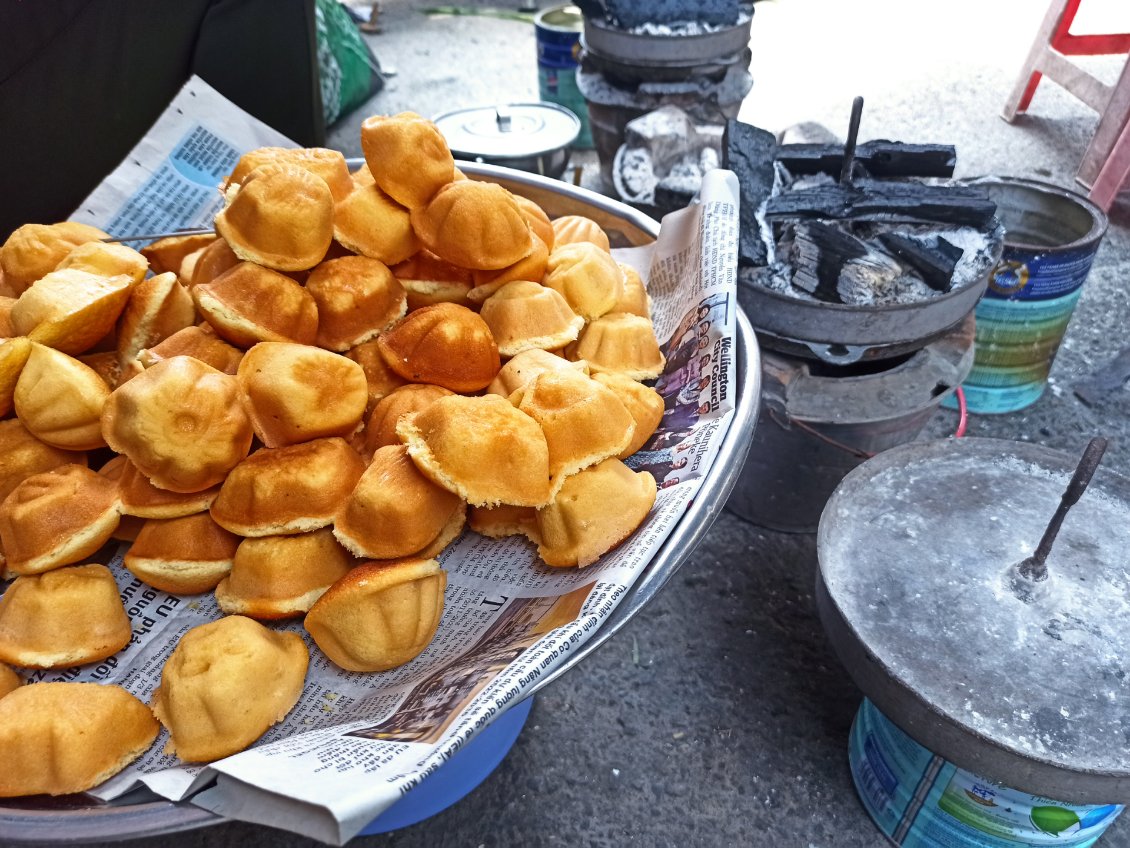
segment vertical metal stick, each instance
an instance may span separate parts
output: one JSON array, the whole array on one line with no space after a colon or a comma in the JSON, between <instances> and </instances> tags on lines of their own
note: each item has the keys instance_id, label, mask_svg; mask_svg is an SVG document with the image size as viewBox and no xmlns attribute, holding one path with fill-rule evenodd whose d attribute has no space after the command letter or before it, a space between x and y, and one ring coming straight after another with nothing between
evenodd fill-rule
<instances>
[{"instance_id":1,"label":"vertical metal stick","mask_svg":"<svg viewBox=\"0 0 1130 848\"><path fill-rule=\"evenodd\" d=\"M863 105L863 97L857 96L853 100L847 138L845 145L839 184L846 186L851 185L857 140Z\"/></svg>"}]
</instances>

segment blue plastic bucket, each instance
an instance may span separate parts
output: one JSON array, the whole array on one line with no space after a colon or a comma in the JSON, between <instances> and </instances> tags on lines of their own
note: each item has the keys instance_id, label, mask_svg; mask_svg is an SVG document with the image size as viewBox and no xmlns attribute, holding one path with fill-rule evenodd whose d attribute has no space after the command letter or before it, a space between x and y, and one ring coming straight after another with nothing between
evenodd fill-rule
<instances>
[{"instance_id":1,"label":"blue plastic bucket","mask_svg":"<svg viewBox=\"0 0 1130 848\"><path fill-rule=\"evenodd\" d=\"M853 722L849 742L849 767L860 799L878 828L894 844L903 848L1086 848L1093 845L1124 809L1120 804L1084 805L1067 803L1014 790L959 768L913 741L865 698Z\"/></svg>"},{"instance_id":2,"label":"blue plastic bucket","mask_svg":"<svg viewBox=\"0 0 1130 848\"><path fill-rule=\"evenodd\" d=\"M1089 200L1067 189L1037 181L1008 178L974 181L998 204L998 214L1006 229L1002 258L992 272L987 290L976 309L975 365L963 385L969 410L978 413L1007 413L1027 407L1043 395L1054 359L1107 226L1107 216Z\"/></svg>"},{"instance_id":3,"label":"blue plastic bucket","mask_svg":"<svg viewBox=\"0 0 1130 848\"><path fill-rule=\"evenodd\" d=\"M574 148L592 149L593 143L587 104L577 85L576 78L580 48L580 35L583 29L583 14L577 6L563 5L542 10L534 17L538 67L539 95L541 100L562 106L574 113L581 120L581 131L573 145Z\"/></svg>"}]
</instances>

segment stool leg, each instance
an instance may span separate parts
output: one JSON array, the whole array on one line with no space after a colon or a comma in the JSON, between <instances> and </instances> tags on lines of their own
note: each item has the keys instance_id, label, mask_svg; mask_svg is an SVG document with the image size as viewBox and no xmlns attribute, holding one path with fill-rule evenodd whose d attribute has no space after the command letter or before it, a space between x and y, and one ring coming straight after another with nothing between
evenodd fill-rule
<instances>
[{"instance_id":1,"label":"stool leg","mask_svg":"<svg viewBox=\"0 0 1130 848\"><path fill-rule=\"evenodd\" d=\"M1107 212L1130 173L1130 122L1122 130L1110 153L1095 179L1089 195L1090 199Z\"/></svg>"},{"instance_id":2,"label":"stool leg","mask_svg":"<svg viewBox=\"0 0 1130 848\"><path fill-rule=\"evenodd\" d=\"M1066 32L1069 28L1080 0L1051 0L1043 21L1033 41L1028 55L1019 75L1016 83L1002 111L1002 118L1010 123L1014 121L1017 114L1027 110L1041 77L1039 69L1042 59L1061 31Z\"/></svg>"},{"instance_id":3,"label":"stool leg","mask_svg":"<svg viewBox=\"0 0 1130 848\"><path fill-rule=\"evenodd\" d=\"M1105 107L1100 113L1100 119L1090 142L1081 160L1075 179L1085 186L1090 186L1097 181L1097 176L1104 162L1109 158L1123 128L1130 119L1130 59L1125 65Z\"/></svg>"}]
</instances>

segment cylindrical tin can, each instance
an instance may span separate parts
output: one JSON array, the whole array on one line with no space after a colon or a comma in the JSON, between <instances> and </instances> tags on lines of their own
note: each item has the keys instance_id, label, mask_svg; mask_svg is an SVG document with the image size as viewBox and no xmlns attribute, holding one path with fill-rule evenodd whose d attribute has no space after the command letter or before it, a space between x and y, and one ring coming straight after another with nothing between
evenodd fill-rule
<instances>
[{"instance_id":1,"label":"cylindrical tin can","mask_svg":"<svg viewBox=\"0 0 1130 848\"><path fill-rule=\"evenodd\" d=\"M849 766L860 800L882 833L900 848L1023 848L1027 846L1059 846L1063 848L1086 848L1093 845L1122 811L1122 805L1079 805L1028 794L983 778L962 769L918 744L865 699L855 717L849 739Z\"/></svg>"},{"instance_id":2,"label":"cylindrical tin can","mask_svg":"<svg viewBox=\"0 0 1130 848\"><path fill-rule=\"evenodd\" d=\"M976 181L977 187L985 190L998 205L998 214L1006 229L1004 252L976 309L977 326L975 364L964 386L968 408L975 413L1007 413L1027 407L1041 397L1054 359L1107 226L1107 216L1089 200L1069 190L1039 181L1007 178Z\"/></svg>"},{"instance_id":3,"label":"cylindrical tin can","mask_svg":"<svg viewBox=\"0 0 1130 848\"><path fill-rule=\"evenodd\" d=\"M592 149L593 143L586 101L577 86L576 73L580 48L580 37L584 22L581 10L575 5L562 5L540 11L535 17L535 32L538 66L539 94L541 100L557 104L573 112L581 120L581 131L573 146L580 149Z\"/></svg>"}]
</instances>

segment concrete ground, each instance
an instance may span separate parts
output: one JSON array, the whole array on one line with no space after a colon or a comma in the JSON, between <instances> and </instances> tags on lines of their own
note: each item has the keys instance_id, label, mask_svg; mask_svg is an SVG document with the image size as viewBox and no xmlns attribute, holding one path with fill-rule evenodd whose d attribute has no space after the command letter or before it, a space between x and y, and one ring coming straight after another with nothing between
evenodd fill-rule
<instances>
[{"instance_id":1,"label":"concrete ground","mask_svg":"<svg viewBox=\"0 0 1130 848\"><path fill-rule=\"evenodd\" d=\"M698 846L795 846L799 848L861 848L883 843L854 794L846 760L848 730L860 696L823 637L812 597L816 550L814 536L774 534L725 513L679 575L616 638L537 698L526 729L502 766L466 799L430 820L391 835L359 838L358 846ZM1031 177L1068 186L1097 120L1093 112L1050 82L1041 84L1027 117L1010 126L997 117L1045 9L1036 0L954 0L931 4L884 0L769 0L757 3L752 42L754 86L741 117L775 131L799 121L818 121L842 135L853 95L867 98L860 137L957 144L959 175L992 174ZM428 115L463 106L537 99L534 29L529 24L483 16L428 16L416 0L385 0L381 17L384 31L368 40L390 76L384 91L334 130L330 143L358 154L357 127L367 114L412 110ZM1029 440L1077 452L1092 434L1114 437L1105 466L1130 474L1130 390L1116 390L1093 409L1080 404L1069 388L1129 344L1130 205L1113 209L1111 226L1053 369L1050 391L1024 412L971 420L970 435ZM289 834L238 823L159 839L172 848L265 845L299 848L313 843ZM1130 31L1120 0L1086 0L1076 29ZM1130 848L1130 819L1113 825L1100 845ZM929 425L927 436L952 433L957 415L941 410ZM1087 63L1108 79L1118 76L1119 60L1099 59ZM592 154L582 160L592 174Z\"/></svg>"}]
</instances>

